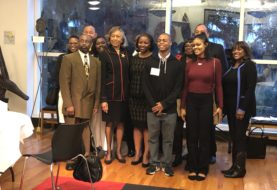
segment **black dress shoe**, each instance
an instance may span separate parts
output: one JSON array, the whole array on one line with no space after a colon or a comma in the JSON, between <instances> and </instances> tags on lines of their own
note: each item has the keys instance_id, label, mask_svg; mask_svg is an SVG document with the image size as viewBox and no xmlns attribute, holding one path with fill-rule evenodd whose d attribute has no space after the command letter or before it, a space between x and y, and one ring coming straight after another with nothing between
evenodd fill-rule
<instances>
[{"instance_id":1,"label":"black dress shoe","mask_svg":"<svg viewBox=\"0 0 277 190\"><path fill-rule=\"evenodd\" d=\"M106 159L105 158L104 163L108 165L112 163L113 160L112 159L108 160Z\"/></svg>"},{"instance_id":2,"label":"black dress shoe","mask_svg":"<svg viewBox=\"0 0 277 190\"><path fill-rule=\"evenodd\" d=\"M131 161L131 165L137 165L142 162L142 157L139 158L139 159L135 161Z\"/></svg>"},{"instance_id":3,"label":"black dress shoe","mask_svg":"<svg viewBox=\"0 0 277 190\"><path fill-rule=\"evenodd\" d=\"M142 167L145 168L149 167L150 164L148 163L142 163Z\"/></svg>"},{"instance_id":4,"label":"black dress shoe","mask_svg":"<svg viewBox=\"0 0 277 190\"><path fill-rule=\"evenodd\" d=\"M216 162L216 156L211 156L210 159L209 163L211 164L215 164Z\"/></svg>"},{"instance_id":5,"label":"black dress shoe","mask_svg":"<svg viewBox=\"0 0 277 190\"><path fill-rule=\"evenodd\" d=\"M128 157L132 157L135 156L135 151L131 149L131 150L128 151Z\"/></svg>"},{"instance_id":6,"label":"black dress shoe","mask_svg":"<svg viewBox=\"0 0 277 190\"><path fill-rule=\"evenodd\" d=\"M188 179L192 180L196 180L197 178L197 173L195 172L190 172L188 176Z\"/></svg>"},{"instance_id":7,"label":"black dress shoe","mask_svg":"<svg viewBox=\"0 0 277 190\"><path fill-rule=\"evenodd\" d=\"M182 163L182 156L181 155L179 156L175 156L175 158L172 164L172 167L176 167Z\"/></svg>"},{"instance_id":8,"label":"black dress shoe","mask_svg":"<svg viewBox=\"0 0 277 190\"><path fill-rule=\"evenodd\" d=\"M112 155L109 160L108 159L106 159L107 157L104 159L104 163L108 165L112 163L113 160ZM106 155L107 156L107 155Z\"/></svg>"},{"instance_id":9,"label":"black dress shoe","mask_svg":"<svg viewBox=\"0 0 277 190\"><path fill-rule=\"evenodd\" d=\"M246 170L245 169L241 169L236 167L234 171L232 173L224 174L224 177L229 178L243 178L245 176L246 172Z\"/></svg>"},{"instance_id":10,"label":"black dress shoe","mask_svg":"<svg viewBox=\"0 0 277 190\"><path fill-rule=\"evenodd\" d=\"M126 159L122 157L121 160L117 155L116 158L120 163L126 163Z\"/></svg>"},{"instance_id":11,"label":"black dress shoe","mask_svg":"<svg viewBox=\"0 0 277 190\"><path fill-rule=\"evenodd\" d=\"M229 169L225 170L222 170L221 173L230 175L234 172L235 168L235 165L232 165Z\"/></svg>"},{"instance_id":12,"label":"black dress shoe","mask_svg":"<svg viewBox=\"0 0 277 190\"><path fill-rule=\"evenodd\" d=\"M206 179L206 174L202 173L199 173L196 178L197 181L202 181Z\"/></svg>"}]
</instances>

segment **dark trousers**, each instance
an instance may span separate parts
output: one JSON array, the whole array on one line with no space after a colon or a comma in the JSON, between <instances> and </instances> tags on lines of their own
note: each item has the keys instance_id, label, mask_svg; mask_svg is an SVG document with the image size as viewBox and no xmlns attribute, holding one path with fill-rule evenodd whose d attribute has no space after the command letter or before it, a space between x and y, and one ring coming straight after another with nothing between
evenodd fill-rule
<instances>
[{"instance_id":1,"label":"dark trousers","mask_svg":"<svg viewBox=\"0 0 277 190\"><path fill-rule=\"evenodd\" d=\"M173 155L174 154L177 156L181 156L182 154L183 137L183 129L184 121L179 117L177 117L176 127L174 133L173 151Z\"/></svg>"},{"instance_id":2,"label":"dark trousers","mask_svg":"<svg viewBox=\"0 0 277 190\"><path fill-rule=\"evenodd\" d=\"M245 114L244 118L241 120L237 120L236 117L236 113L237 107L236 109L237 102L236 98L232 96L233 97L227 97L229 96L225 97L224 108L225 108L225 112L227 116L229 128L229 132L232 142L233 146L232 147L232 151L233 157L236 157L236 154L239 152L246 152L246 131L248 127L250 118L250 115L247 111Z\"/></svg>"},{"instance_id":3,"label":"dark trousers","mask_svg":"<svg viewBox=\"0 0 277 190\"><path fill-rule=\"evenodd\" d=\"M231 138L233 146L232 148L232 152L234 155L234 156L239 152L246 152L246 131L248 127L249 123L250 117L247 113L242 120L237 120L235 116L235 113L229 113L231 114L227 114L228 123L229 127L229 131Z\"/></svg>"},{"instance_id":4,"label":"dark trousers","mask_svg":"<svg viewBox=\"0 0 277 190\"><path fill-rule=\"evenodd\" d=\"M211 129L210 138L210 157L212 156L216 156L217 147L216 142L216 138L215 134L216 130L215 131L216 126L213 125Z\"/></svg>"},{"instance_id":5,"label":"dark trousers","mask_svg":"<svg viewBox=\"0 0 277 190\"><path fill-rule=\"evenodd\" d=\"M206 173L208 172L210 153L210 135L211 131L213 110L212 107L212 94L205 94L189 93L187 99L186 113L187 129L188 134L187 135L187 141L188 151L189 155L188 160L190 168L190 171L197 172Z\"/></svg>"}]
</instances>

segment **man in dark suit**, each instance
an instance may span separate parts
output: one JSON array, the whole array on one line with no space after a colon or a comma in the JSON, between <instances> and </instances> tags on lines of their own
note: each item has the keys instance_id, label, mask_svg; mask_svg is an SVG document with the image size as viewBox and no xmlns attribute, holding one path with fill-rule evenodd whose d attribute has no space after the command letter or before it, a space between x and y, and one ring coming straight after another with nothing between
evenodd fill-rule
<instances>
[{"instance_id":1,"label":"man in dark suit","mask_svg":"<svg viewBox=\"0 0 277 190\"><path fill-rule=\"evenodd\" d=\"M82 34L79 39L79 50L73 53L64 56L62 61L60 73L59 75L60 87L63 100L63 113L65 117L65 123L72 124L83 122L91 119L92 113L96 113L99 106L100 91L101 73L101 65L99 60L93 57L89 53L89 49L91 42L91 37L87 35ZM90 132L88 126L84 130L83 134L83 138L85 149L85 155L89 155L90 151Z\"/></svg>"},{"instance_id":2,"label":"man in dark suit","mask_svg":"<svg viewBox=\"0 0 277 190\"><path fill-rule=\"evenodd\" d=\"M207 48L210 56L213 57L217 58L220 60L222 67L222 71L223 75L227 70L228 68L228 64L223 46L222 45L211 42L210 41ZM217 147L216 149L215 131L215 127L216 126L212 127L211 136L211 142L210 153L211 157L210 159L210 163L213 164L216 162L216 153ZM209 36L209 34L207 28L204 24L198 24L195 29L194 34L195 35L202 34L200 33L205 33L208 38Z\"/></svg>"},{"instance_id":3,"label":"man in dark suit","mask_svg":"<svg viewBox=\"0 0 277 190\"><path fill-rule=\"evenodd\" d=\"M97 33L94 26L90 25L86 25L83 29L83 34L85 34L91 37L92 39L92 41L96 38L98 34Z\"/></svg>"},{"instance_id":4,"label":"man in dark suit","mask_svg":"<svg viewBox=\"0 0 277 190\"><path fill-rule=\"evenodd\" d=\"M82 34L83 34L87 35L91 37L91 42L89 50L89 53L93 55L92 46L93 46L93 42L97 37L98 35L96 31L94 26L92 25L86 25L83 29Z\"/></svg>"}]
</instances>

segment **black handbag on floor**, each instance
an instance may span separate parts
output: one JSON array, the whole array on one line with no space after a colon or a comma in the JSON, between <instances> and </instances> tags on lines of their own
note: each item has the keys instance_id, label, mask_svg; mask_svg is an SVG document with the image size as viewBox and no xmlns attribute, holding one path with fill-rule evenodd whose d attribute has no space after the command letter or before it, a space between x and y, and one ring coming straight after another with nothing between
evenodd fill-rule
<instances>
[{"instance_id":1,"label":"black handbag on floor","mask_svg":"<svg viewBox=\"0 0 277 190\"><path fill-rule=\"evenodd\" d=\"M255 127L249 131L249 133L247 137L247 158L252 159L264 159L266 155L266 147L268 139L268 138L269 137L264 135L264 130L260 127ZM262 131L262 133L261 134L253 135L253 132L258 129Z\"/></svg>"},{"instance_id":2,"label":"black handbag on floor","mask_svg":"<svg viewBox=\"0 0 277 190\"><path fill-rule=\"evenodd\" d=\"M76 165L73 172L73 176L75 179L87 182L91 182L92 181L93 183L98 181L101 180L102 176L102 164L98 156L94 155L90 155L89 157L85 158L87 161L90 174L88 172L85 160L84 159L84 158L79 157L77 160Z\"/></svg>"},{"instance_id":3,"label":"black handbag on floor","mask_svg":"<svg viewBox=\"0 0 277 190\"><path fill-rule=\"evenodd\" d=\"M91 182L92 181L93 183L101 180L103 172L102 164L98 155L98 153L95 145L93 136L91 136L91 139L92 147L94 147L94 152L88 157L78 157L73 173L73 177L78 180L87 182ZM87 161L89 172L88 171L86 164L86 160Z\"/></svg>"}]
</instances>

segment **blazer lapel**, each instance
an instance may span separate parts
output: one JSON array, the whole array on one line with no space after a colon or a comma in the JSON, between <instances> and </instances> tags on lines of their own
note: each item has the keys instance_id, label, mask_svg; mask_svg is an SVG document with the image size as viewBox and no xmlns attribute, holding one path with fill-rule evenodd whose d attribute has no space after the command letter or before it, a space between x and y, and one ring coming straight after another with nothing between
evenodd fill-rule
<instances>
[{"instance_id":1,"label":"blazer lapel","mask_svg":"<svg viewBox=\"0 0 277 190\"><path fill-rule=\"evenodd\" d=\"M91 55L90 56L90 60L89 63L90 61L89 66L89 76L91 76L92 72L91 71L96 68L94 68L95 64L94 62L93 64L93 59Z\"/></svg>"},{"instance_id":2,"label":"blazer lapel","mask_svg":"<svg viewBox=\"0 0 277 190\"><path fill-rule=\"evenodd\" d=\"M97 68L96 67L96 63L94 61L92 56L90 56L90 60L89 73L89 77L88 84L89 82L88 86L89 84L88 88L90 89L92 88L93 90L93 83L95 79L96 81L95 74Z\"/></svg>"}]
</instances>

